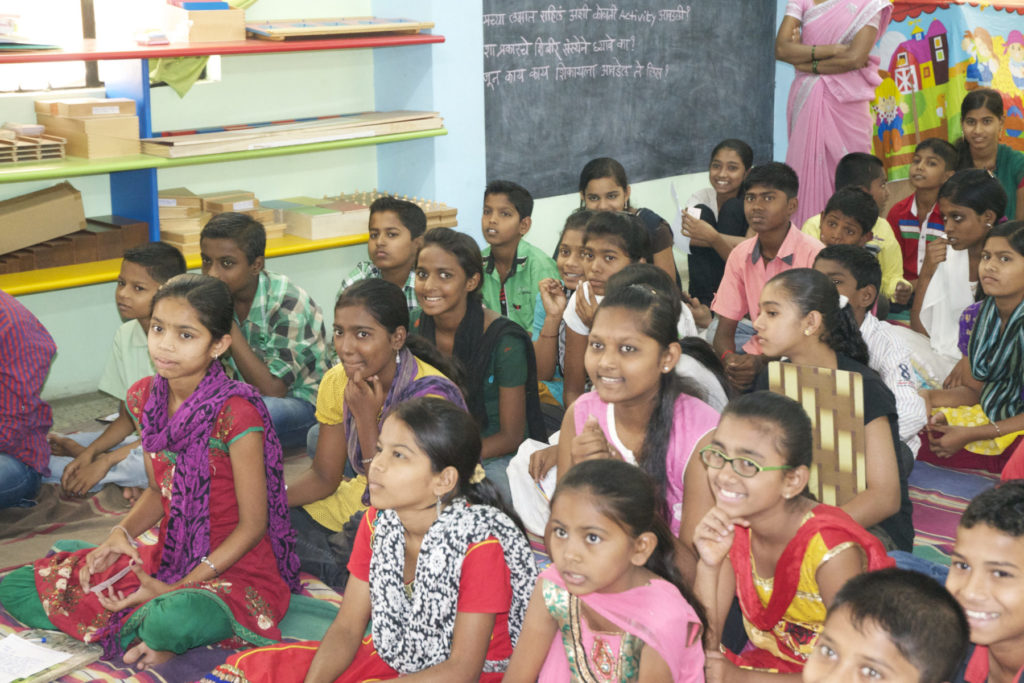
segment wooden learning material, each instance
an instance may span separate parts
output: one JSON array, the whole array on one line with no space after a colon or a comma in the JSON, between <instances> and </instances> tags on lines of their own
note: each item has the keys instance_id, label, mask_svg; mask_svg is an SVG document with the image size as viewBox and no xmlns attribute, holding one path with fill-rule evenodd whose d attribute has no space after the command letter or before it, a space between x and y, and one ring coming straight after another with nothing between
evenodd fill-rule
<instances>
[{"instance_id":1,"label":"wooden learning material","mask_svg":"<svg viewBox=\"0 0 1024 683\"><path fill-rule=\"evenodd\" d=\"M259 22L246 22L246 31L255 38L277 41L296 38L386 33L395 33L410 34L434 27L434 23L401 18L350 17L342 18L288 19Z\"/></svg>"},{"instance_id":2,"label":"wooden learning material","mask_svg":"<svg viewBox=\"0 0 1024 683\"><path fill-rule=\"evenodd\" d=\"M838 507L848 502L858 493L866 489L866 429L864 418L863 378L860 373L772 361L768 366L770 390L787 396L801 403L812 422L814 438L812 461L808 486L818 501Z\"/></svg>"},{"instance_id":3,"label":"wooden learning material","mask_svg":"<svg viewBox=\"0 0 1024 683\"><path fill-rule=\"evenodd\" d=\"M409 201L420 207L427 216L427 230L439 227L454 227L458 226L457 215L457 209L442 202L405 195L400 196L394 193L379 192L376 188L369 192L356 190L352 193L338 195L339 199L368 207L378 198L387 197Z\"/></svg>"},{"instance_id":4,"label":"wooden learning material","mask_svg":"<svg viewBox=\"0 0 1024 683\"><path fill-rule=\"evenodd\" d=\"M67 140L62 137L48 134L44 134L37 137L32 137L16 135L11 138L0 138L0 163L13 163L25 161L37 161L63 159L65 155Z\"/></svg>"},{"instance_id":5,"label":"wooden learning material","mask_svg":"<svg viewBox=\"0 0 1024 683\"><path fill-rule=\"evenodd\" d=\"M195 133L187 132L142 139L142 152L160 157L177 158L236 151L244 151L421 131L443 128L443 120L436 111L387 111L383 112L366 112L328 117L307 121L273 124L243 124L209 132Z\"/></svg>"}]
</instances>

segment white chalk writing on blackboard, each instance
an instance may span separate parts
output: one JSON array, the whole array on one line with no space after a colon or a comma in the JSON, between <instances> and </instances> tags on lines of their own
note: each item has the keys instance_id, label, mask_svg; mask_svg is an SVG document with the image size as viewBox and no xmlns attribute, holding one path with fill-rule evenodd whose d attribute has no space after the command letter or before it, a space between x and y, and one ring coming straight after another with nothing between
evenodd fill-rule
<instances>
[{"instance_id":1,"label":"white chalk writing on blackboard","mask_svg":"<svg viewBox=\"0 0 1024 683\"><path fill-rule=\"evenodd\" d=\"M690 20L690 6L679 4L674 7L635 9L619 9L616 4L590 6L585 3L577 7L566 8L550 3L546 7L505 13L483 14L484 26L518 25L529 37L521 35L511 43L484 43L483 51L489 67L503 67L509 59L508 68L489 68L484 74L484 82L487 89L548 80L560 81L603 78L661 81L671 66L643 59L643 37L632 33L616 33L608 22L616 22L618 26L643 32L657 23L685 22ZM598 30L593 34L585 30L574 29L572 34L559 39L546 34L550 30L541 27L575 22L582 28L589 24ZM557 64L523 64L519 58L525 57L553 57ZM640 51L640 59L632 58L629 53ZM573 63L581 59L587 60L586 64ZM591 55L600 57L591 62Z\"/></svg>"},{"instance_id":2,"label":"white chalk writing on blackboard","mask_svg":"<svg viewBox=\"0 0 1024 683\"><path fill-rule=\"evenodd\" d=\"M503 26L507 24L536 24L539 18L540 23L551 23L583 21L624 21L642 24L653 25L657 22L680 22L689 20L690 6L679 4L673 8L620 10L615 4L605 7L597 4L592 10L585 2L580 7L565 9L551 5L539 10L523 10L507 13L483 13L483 26Z\"/></svg>"}]
</instances>

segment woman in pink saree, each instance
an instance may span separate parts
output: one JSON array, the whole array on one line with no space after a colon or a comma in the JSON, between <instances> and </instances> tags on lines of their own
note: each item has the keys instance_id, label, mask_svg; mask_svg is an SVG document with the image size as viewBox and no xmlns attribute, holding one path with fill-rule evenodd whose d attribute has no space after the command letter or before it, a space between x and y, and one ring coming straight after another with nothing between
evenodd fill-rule
<instances>
[{"instance_id":1,"label":"woman in pink saree","mask_svg":"<svg viewBox=\"0 0 1024 683\"><path fill-rule=\"evenodd\" d=\"M879 57L869 55L878 36L884 32L891 15L891 0L790 0L776 39L775 53L776 59L792 64L797 72L790 91L787 108L789 142L786 161L799 175L799 206L793 219L799 227L809 217L820 212L834 190L834 173L838 161L849 152L870 152L872 122L868 104L882 78L878 75Z\"/></svg>"}]
</instances>

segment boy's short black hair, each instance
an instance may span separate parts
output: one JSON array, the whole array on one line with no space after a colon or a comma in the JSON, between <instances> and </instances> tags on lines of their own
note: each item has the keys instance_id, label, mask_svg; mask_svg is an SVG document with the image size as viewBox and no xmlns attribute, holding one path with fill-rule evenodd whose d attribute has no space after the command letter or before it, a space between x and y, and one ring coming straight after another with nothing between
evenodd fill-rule
<instances>
[{"instance_id":1,"label":"boy's short black hair","mask_svg":"<svg viewBox=\"0 0 1024 683\"><path fill-rule=\"evenodd\" d=\"M955 147L947 141L936 137L931 137L920 142L915 148L915 153L924 150L929 150L942 159L945 165L945 171L955 171L957 162L957 152Z\"/></svg>"},{"instance_id":2,"label":"boy's short black hair","mask_svg":"<svg viewBox=\"0 0 1024 683\"><path fill-rule=\"evenodd\" d=\"M836 595L828 611L830 617L845 606L854 627L861 630L865 622L875 625L886 633L890 641L918 672L920 683L941 683L952 680L967 649L969 641L969 626L962 608L952 595L939 583L927 575L903 569L891 568L860 574L849 580Z\"/></svg>"},{"instance_id":3,"label":"boy's short black hair","mask_svg":"<svg viewBox=\"0 0 1024 683\"><path fill-rule=\"evenodd\" d=\"M388 196L382 196L373 201L369 209L370 216L376 213L388 211L395 213L399 221L409 232L413 240L425 233L427 220L424 211L415 203Z\"/></svg>"},{"instance_id":4,"label":"boy's short black hair","mask_svg":"<svg viewBox=\"0 0 1024 683\"><path fill-rule=\"evenodd\" d=\"M851 186L867 188L878 178L885 176L885 170L883 162L878 158L870 154L862 152L854 152L846 155L838 162L835 172L835 188L838 190L842 188Z\"/></svg>"},{"instance_id":5,"label":"boy's short black hair","mask_svg":"<svg viewBox=\"0 0 1024 683\"><path fill-rule=\"evenodd\" d=\"M530 192L520 185L511 181L503 180L494 180L487 184L484 194L484 199L491 195L500 194L506 195L515 208L521 219L531 217L534 201Z\"/></svg>"},{"instance_id":6,"label":"boy's short black hair","mask_svg":"<svg viewBox=\"0 0 1024 683\"><path fill-rule=\"evenodd\" d=\"M872 231L879 216L879 209L873 197L859 186L852 186L839 189L830 197L821 216L823 217L834 210L853 219L862 228L862 235Z\"/></svg>"},{"instance_id":7,"label":"boy's short black hair","mask_svg":"<svg viewBox=\"0 0 1024 683\"><path fill-rule=\"evenodd\" d=\"M881 286L881 268L878 259L866 248L861 246L845 244L827 246L818 253L815 259L815 263L822 260L830 260L837 263L850 272L856 283L857 290L873 284L877 293Z\"/></svg>"},{"instance_id":8,"label":"boy's short black hair","mask_svg":"<svg viewBox=\"0 0 1024 683\"><path fill-rule=\"evenodd\" d=\"M984 524L1013 537L1018 538L1024 537L1024 479L1017 479L1003 482L979 494L972 499L961 518L959 526L969 529L979 524Z\"/></svg>"},{"instance_id":9,"label":"boy's short black hair","mask_svg":"<svg viewBox=\"0 0 1024 683\"><path fill-rule=\"evenodd\" d=\"M123 260L132 263L142 266L153 280L160 284L164 283L172 277L185 273L187 269L186 262L181 252L171 245L157 240L127 249L123 255Z\"/></svg>"},{"instance_id":10,"label":"boy's short black hair","mask_svg":"<svg viewBox=\"0 0 1024 683\"><path fill-rule=\"evenodd\" d=\"M231 239L245 255L249 264L254 263L256 259L265 256L266 240L266 234L263 224L246 214L231 212L226 212L213 216L201 231L200 240L207 239Z\"/></svg>"},{"instance_id":11,"label":"boy's short black hair","mask_svg":"<svg viewBox=\"0 0 1024 683\"><path fill-rule=\"evenodd\" d=\"M784 192L789 199L797 196L799 188L799 180L795 171L789 166L780 162L771 162L753 167L750 171L745 183L746 190L759 185Z\"/></svg>"}]
</instances>

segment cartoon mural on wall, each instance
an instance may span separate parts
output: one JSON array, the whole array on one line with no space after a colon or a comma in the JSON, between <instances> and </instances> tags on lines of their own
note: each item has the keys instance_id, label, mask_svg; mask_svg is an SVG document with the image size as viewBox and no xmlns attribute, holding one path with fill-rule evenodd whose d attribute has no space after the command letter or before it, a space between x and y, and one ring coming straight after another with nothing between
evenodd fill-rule
<instances>
[{"instance_id":1,"label":"cartoon mural on wall","mask_svg":"<svg viewBox=\"0 0 1024 683\"><path fill-rule=\"evenodd\" d=\"M1022 26L1023 7L1017 2L1011 7L997 1L945 0L894 0L893 20L875 49L881 60L883 79L870 106L874 121L873 152L885 161L891 179L906 178L914 147L921 139L940 137L954 142L961 136L959 106L967 91L982 87L993 87L1003 94L1006 122L1003 143L1024 151L1024 36L1017 27Z\"/></svg>"}]
</instances>

